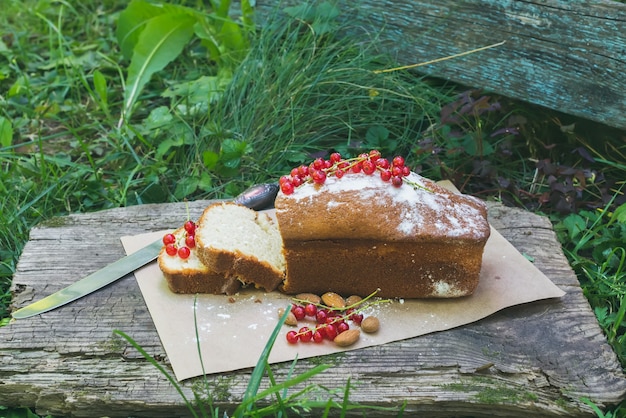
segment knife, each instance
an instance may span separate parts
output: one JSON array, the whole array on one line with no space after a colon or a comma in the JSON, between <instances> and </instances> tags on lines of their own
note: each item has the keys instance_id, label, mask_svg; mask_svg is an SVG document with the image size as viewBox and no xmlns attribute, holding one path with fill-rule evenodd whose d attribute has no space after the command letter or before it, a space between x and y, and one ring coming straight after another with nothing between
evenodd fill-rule
<instances>
[{"instance_id":1,"label":"knife","mask_svg":"<svg viewBox=\"0 0 626 418\"><path fill-rule=\"evenodd\" d=\"M160 239L135 252L116 261L57 292L29 305L19 309L12 313L13 319L22 319L50 311L74 301L98 290L105 286L114 282L128 274L156 259L164 244ZM234 199L235 203L241 204L255 210L267 208L272 206L278 191L278 185L274 183L254 185L246 190Z\"/></svg>"}]
</instances>

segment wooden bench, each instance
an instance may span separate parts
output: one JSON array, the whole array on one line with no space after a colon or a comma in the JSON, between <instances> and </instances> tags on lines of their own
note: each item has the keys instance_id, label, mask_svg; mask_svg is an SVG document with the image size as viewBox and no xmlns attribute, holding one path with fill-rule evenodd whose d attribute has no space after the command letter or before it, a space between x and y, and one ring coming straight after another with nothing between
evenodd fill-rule
<instances>
[{"instance_id":1,"label":"wooden bench","mask_svg":"<svg viewBox=\"0 0 626 418\"><path fill-rule=\"evenodd\" d=\"M406 401L406 416L488 416L579 417L595 415L582 398L588 398L601 407L617 404L626 398L626 378L603 334L559 246L548 219L520 210L490 203L490 221L517 249L533 258L535 265L568 294L559 300L550 300L509 308L471 325L402 341L299 362L296 371L302 372L321 362L331 362L333 367L310 381L332 388L342 388L351 377L351 400L367 405L398 406ZM183 400L166 378L125 341L112 333L117 329L126 332L168 369L167 359L133 274L111 285L62 308L0 328L0 405L34 407L39 414L88 417L171 417L188 415ZM118 237L171 228L187 216L183 203L139 206L57 218L33 229L18 265L13 284L13 306L17 308L45 296L125 255ZM208 376L209 385L220 408L232 411L242 396L252 370L245 370ZM290 364L277 364L272 367L279 382L285 378ZM191 217L199 216L207 201L190 202ZM196 378L182 383L186 395L191 398Z\"/></svg>"},{"instance_id":2,"label":"wooden bench","mask_svg":"<svg viewBox=\"0 0 626 418\"><path fill-rule=\"evenodd\" d=\"M411 1L375 0L361 0L356 8L351 0L338 0L341 11L339 19L350 24L354 31L361 29L368 36L376 36L385 51L393 54L401 64L408 65L428 62L506 41L498 47L416 68L420 73L473 87L626 130L626 96L624 92L626 74L626 4L607 0L596 0L581 2L566 0L503 1L499 0L415 0ZM273 14L277 1L256 1L259 15ZM299 0L282 0L281 6L300 4Z\"/></svg>"}]
</instances>

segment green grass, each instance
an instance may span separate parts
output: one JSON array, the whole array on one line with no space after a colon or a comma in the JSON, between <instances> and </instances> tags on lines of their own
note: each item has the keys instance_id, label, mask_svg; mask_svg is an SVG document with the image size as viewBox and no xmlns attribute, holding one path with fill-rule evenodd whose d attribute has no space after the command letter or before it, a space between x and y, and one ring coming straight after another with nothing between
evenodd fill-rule
<instances>
[{"instance_id":1,"label":"green grass","mask_svg":"<svg viewBox=\"0 0 626 418\"><path fill-rule=\"evenodd\" d=\"M130 205L233 196L252 183L273 180L318 153L336 149L347 156L376 147L386 154L404 154L411 165L433 179L450 178L465 192L550 215L567 256L612 347L626 368L626 286L626 225L623 187L626 176L626 148L620 139L625 133L552 112L402 72L378 73L374 71L396 66L392 59L375 51L375 43L336 37L335 9L323 6L308 12L298 9L286 10L295 17L251 34L246 52L211 56L212 45L200 36L193 36L171 63L153 75L140 90L135 106L124 114L129 60L124 58L115 33L116 22L127 4L118 0L71 2L36 0L5 0L0 14L0 198L0 324L8 322L9 289L15 266L32 227L54 216ZM178 3L206 13L197 1L182 1ZM201 13L198 17L210 30L216 23ZM612 416L625 416L624 408L617 408ZM27 416L26 410L14 410L17 416Z\"/></svg>"}]
</instances>

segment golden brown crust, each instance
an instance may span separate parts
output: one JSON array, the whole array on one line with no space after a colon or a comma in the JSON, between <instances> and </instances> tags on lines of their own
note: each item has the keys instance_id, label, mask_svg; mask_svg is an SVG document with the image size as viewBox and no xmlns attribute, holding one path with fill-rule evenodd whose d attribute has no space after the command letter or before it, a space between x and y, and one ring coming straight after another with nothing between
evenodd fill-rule
<instances>
[{"instance_id":1,"label":"golden brown crust","mask_svg":"<svg viewBox=\"0 0 626 418\"><path fill-rule=\"evenodd\" d=\"M223 274L211 272L209 269L198 269L192 268L174 269L168 268L162 260L165 257L171 257L162 250L159 256L159 266L162 271L170 290L175 293L186 294L190 294L201 293L234 295L241 287L241 282L235 277L227 277Z\"/></svg>"},{"instance_id":2,"label":"golden brown crust","mask_svg":"<svg viewBox=\"0 0 626 418\"><path fill-rule=\"evenodd\" d=\"M319 294L331 291L341 294L354 294L366 296L379 289L378 296L409 298L438 297L442 298L468 296L477 288L482 258L482 248L465 244L418 244L378 242L360 242L318 241L316 242L286 242L287 278L281 290L289 294L308 292ZM455 262L448 259L452 253L460 260Z\"/></svg>"},{"instance_id":3,"label":"golden brown crust","mask_svg":"<svg viewBox=\"0 0 626 418\"><path fill-rule=\"evenodd\" d=\"M198 255L200 259L209 269L223 273L223 274L237 276L244 283L249 284L253 284L258 288L262 288L268 291L273 291L281 284L284 278L283 272L278 272L268 263L247 257L239 252L229 252L217 250L211 247L198 247Z\"/></svg>"},{"instance_id":4,"label":"golden brown crust","mask_svg":"<svg viewBox=\"0 0 626 418\"><path fill-rule=\"evenodd\" d=\"M398 189L383 182L376 176L349 174L340 179L329 177L326 184L319 186L309 183L299 187L292 195L278 194L275 204L277 218L283 240L302 241L321 239L350 239L355 238L367 240L406 241L410 242L447 239L451 238L481 241L489 234L485 203L471 196L456 194L414 173L410 179L421 185L415 189L407 184Z\"/></svg>"}]
</instances>

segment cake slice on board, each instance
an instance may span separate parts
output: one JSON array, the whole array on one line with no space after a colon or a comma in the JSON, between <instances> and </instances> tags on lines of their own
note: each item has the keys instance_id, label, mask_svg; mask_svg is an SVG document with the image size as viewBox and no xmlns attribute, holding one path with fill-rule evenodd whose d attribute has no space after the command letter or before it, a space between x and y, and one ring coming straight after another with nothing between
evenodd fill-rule
<instances>
[{"instance_id":1,"label":"cake slice on board","mask_svg":"<svg viewBox=\"0 0 626 418\"><path fill-rule=\"evenodd\" d=\"M175 293L190 294L201 293L233 295L241 288L241 283L236 276L231 276L213 271L200 261L198 257L196 248L190 248L187 257L182 257L177 253L167 254L167 245L164 245L158 257L158 264L166 279L169 289ZM182 227L172 233L176 243L184 243L189 233Z\"/></svg>"}]
</instances>

